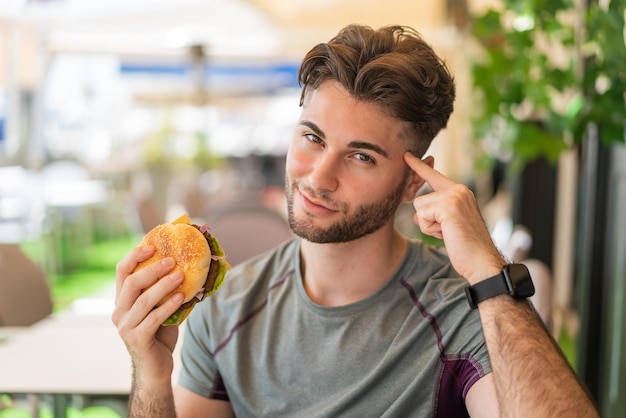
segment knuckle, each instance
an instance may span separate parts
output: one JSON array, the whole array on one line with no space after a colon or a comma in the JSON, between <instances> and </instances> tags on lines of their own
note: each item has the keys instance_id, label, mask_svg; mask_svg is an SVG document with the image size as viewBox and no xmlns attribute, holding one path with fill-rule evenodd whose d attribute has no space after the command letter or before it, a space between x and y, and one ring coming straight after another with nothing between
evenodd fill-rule
<instances>
[{"instance_id":1,"label":"knuckle","mask_svg":"<svg viewBox=\"0 0 626 418\"><path fill-rule=\"evenodd\" d=\"M117 328L120 322L120 315L115 308L111 316L111 320L113 324L114 324Z\"/></svg>"},{"instance_id":2,"label":"knuckle","mask_svg":"<svg viewBox=\"0 0 626 418\"><path fill-rule=\"evenodd\" d=\"M148 293L144 292L137 299L135 303L136 307L142 311L146 311L146 312L150 310L154 307L154 303L149 299Z\"/></svg>"},{"instance_id":3,"label":"knuckle","mask_svg":"<svg viewBox=\"0 0 626 418\"><path fill-rule=\"evenodd\" d=\"M145 324L148 328L157 328L163 323L164 319L162 321L158 315L158 311L159 310L155 309L146 317L145 322L144 320Z\"/></svg>"},{"instance_id":4,"label":"knuckle","mask_svg":"<svg viewBox=\"0 0 626 418\"><path fill-rule=\"evenodd\" d=\"M457 184L452 188L451 193L451 199L456 203L466 202L474 199L474 195L472 191L466 186L461 184Z\"/></svg>"},{"instance_id":5,"label":"knuckle","mask_svg":"<svg viewBox=\"0 0 626 418\"><path fill-rule=\"evenodd\" d=\"M167 269L164 269L163 263L161 262L157 262L155 261L148 266L148 268L152 273L159 274L163 272L164 270L166 271Z\"/></svg>"},{"instance_id":6,"label":"knuckle","mask_svg":"<svg viewBox=\"0 0 626 418\"><path fill-rule=\"evenodd\" d=\"M132 345L132 329L123 321L117 325L117 328L118 334L127 346Z\"/></svg>"},{"instance_id":7,"label":"knuckle","mask_svg":"<svg viewBox=\"0 0 626 418\"><path fill-rule=\"evenodd\" d=\"M121 338L126 341L127 340L128 330L126 326L122 323L119 323L117 327L118 333Z\"/></svg>"},{"instance_id":8,"label":"knuckle","mask_svg":"<svg viewBox=\"0 0 626 418\"><path fill-rule=\"evenodd\" d=\"M454 189L459 196L468 197L474 197L473 193L469 187L463 184L455 184Z\"/></svg>"},{"instance_id":9,"label":"knuckle","mask_svg":"<svg viewBox=\"0 0 626 418\"><path fill-rule=\"evenodd\" d=\"M124 270L123 264L123 260L121 260L116 263L116 269L115 267L116 275L117 277L121 277Z\"/></svg>"}]
</instances>

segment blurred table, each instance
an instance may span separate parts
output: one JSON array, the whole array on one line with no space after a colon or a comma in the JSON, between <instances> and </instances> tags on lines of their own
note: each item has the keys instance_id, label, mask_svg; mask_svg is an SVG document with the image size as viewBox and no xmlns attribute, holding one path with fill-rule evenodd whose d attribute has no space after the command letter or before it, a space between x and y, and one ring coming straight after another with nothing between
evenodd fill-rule
<instances>
[{"instance_id":1,"label":"blurred table","mask_svg":"<svg viewBox=\"0 0 626 418\"><path fill-rule=\"evenodd\" d=\"M0 326L0 344L5 341L10 337L20 331L25 329L25 327L18 326L14 327L12 326L10 327Z\"/></svg>"},{"instance_id":2,"label":"blurred table","mask_svg":"<svg viewBox=\"0 0 626 418\"><path fill-rule=\"evenodd\" d=\"M113 299L114 287L109 287L91 297L77 300L63 313L55 314L31 326L8 329L0 343L0 394L52 395L54 418L66 418L71 395L82 395L88 399L113 400L127 399L131 389L132 364L125 346L111 320L111 314L114 304ZM181 326L181 333L174 353L175 363L172 383L176 383L180 367L180 350L183 334Z\"/></svg>"},{"instance_id":3,"label":"blurred table","mask_svg":"<svg viewBox=\"0 0 626 418\"><path fill-rule=\"evenodd\" d=\"M71 395L127 397L130 392L131 382L131 362L125 347L110 319L110 314L95 313L93 314L63 314L51 316L29 327L10 333L0 344L0 393L42 395L52 395L54 416L58 418L66 417Z\"/></svg>"}]
</instances>

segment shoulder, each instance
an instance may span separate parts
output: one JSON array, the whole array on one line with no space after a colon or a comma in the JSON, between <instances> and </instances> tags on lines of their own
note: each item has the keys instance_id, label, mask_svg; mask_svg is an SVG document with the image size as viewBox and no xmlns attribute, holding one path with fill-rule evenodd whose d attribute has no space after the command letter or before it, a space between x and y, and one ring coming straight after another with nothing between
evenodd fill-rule
<instances>
[{"instance_id":1,"label":"shoulder","mask_svg":"<svg viewBox=\"0 0 626 418\"><path fill-rule=\"evenodd\" d=\"M409 246L403 269L406 275L407 280L416 286L416 290L421 291L428 286L443 287L453 289L461 288L469 283L457 273L453 267L449 259L445 248L431 245L427 245L419 241L409 241Z\"/></svg>"},{"instance_id":2,"label":"shoulder","mask_svg":"<svg viewBox=\"0 0 626 418\"><path fill-rule=\"evenodd\" d=\"M459 275L452 266L444 248L426 245L418 241L411 241L407 259L406 280L413 287L417 297L425 309L431 309L443 312L456 311L471 312L465 296L465 288L469 284L467 280Z\"/></svg>"}]
</instances>

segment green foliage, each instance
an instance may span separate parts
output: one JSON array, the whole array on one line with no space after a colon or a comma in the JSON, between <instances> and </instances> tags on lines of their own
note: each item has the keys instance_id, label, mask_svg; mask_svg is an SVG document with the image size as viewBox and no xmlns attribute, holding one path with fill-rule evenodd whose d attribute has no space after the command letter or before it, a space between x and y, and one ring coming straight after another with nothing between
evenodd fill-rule
<instances>
[{"instance_id":1,"label":"green foliage","mask_svg":"<svg viewBox=\"0 0 626 418\"><path fill-rule=\"evenodd\" d=\"M576 336L569 332L566 326L563 326L560 330L557 336L557 340L558 344L570 365L575 368L577 364L577 351Z\"/></svg>"},{"instance_id":2,"label":"green foliage","mask_svg":"<svg viewBox=\"0 0 626 418\"><path fill-rule=\"evenodd\" d=\"M472 32L481 47L482 54L473 63L472 72L477 108L474 118L475 135L487 157L482 161L491 161L495 158L509 162L515 169L541 156L554 163L563 150L582 140L584 130L590 121L600 125L605 142L624 141L626 110L624 94L626 90L626 47L624 41L624 12L626 0L611 0L608 7L604 8L593 2L584 10L576 10L573 0L503 0L503 10L491 9L474 19Z\"/></svg>"},{"instance_id":3,"label":"green foliage","mask_svg":"<svg viewBox=\"0 0 626 418\"><path fill-rule=\"evenodd\" d=\"M585 102L577 118L579 135L587 122L597 122L601 127L603 133L602 137L605 143L610 143L614 141L624 141L624 126L626 122L626 113L624 109L624 97L626 90L626 46L624 42L624 17L626 5L626 0L612 0L606 10L599 7L590 8L586 18L586 23L588 34L584 47L589 53L585 62L586 70L583 79Z\"/></svg>"},{"instance_id":4,"label":"green foliage","mask_svg":"<svg viewBox=\"0 0 626 418\"><path fill-rule=\"evenodd\" d=\"M92 295L99 290L115 283L115 269L117 262L129 252L139 241L133 237L128 235L123 237L96 242L85 248L77 266L62 272L51 272L49 277L54 311L60 311L66 308L77 299ZM38 255L41 243L37 242L27 242L22 244L22 248L26 254L39 264L43 264Z\"/></svg>"},{"instance_id":5,"label":"green foliage","mask_svg":"<svg viewBox=\"0 0 626 418\"><path fill-rule=\"evenodd\" d=\"M110 408L97 406L88 407L81 410L74 407L68 408L67 415L68 418L118 418L121 416ZM28 409L22 408L13 408L4 410L0 409L0 418L28 418L32 417L32 413ZM42 408L38 413L39 418L53 418L54 416L53 412L48 408Z\"/></svg>"},{"instance_id":6,"label":"green foliage","mask_svg":"<svg viewBox=\"0 0 626 418\"><path fill-rule=\"evenodd\" d=\"M131 237L118 239L96 243L87 248L79 266L63 274L52 277L52 294L54 310L59 311L65 309L76 299L89 296L106 286L115 283L115 267L118 261L130 251L138 243L133 241Z\"/></svg>"}]
</instances>

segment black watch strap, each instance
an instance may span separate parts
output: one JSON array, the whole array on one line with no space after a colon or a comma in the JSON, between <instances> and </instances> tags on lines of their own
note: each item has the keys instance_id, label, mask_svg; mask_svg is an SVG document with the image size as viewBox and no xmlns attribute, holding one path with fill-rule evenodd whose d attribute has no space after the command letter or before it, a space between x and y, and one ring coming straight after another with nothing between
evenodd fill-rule
<instances>
[{"instance_id":1,"label":"black watch strap","mask_svg":"<svg viewBox=\"0 0 626 418\"><path fill-rule=\"evenodd\" d=\"M487 299L504 294L507 294L516 299L521 299L530 297L534 295L535 291L530 274L526 266L522 264L508 264L502 268L500 273L476 284L465 288L465 292L470 306L475 309L479 303Z\"/></svg>"},{"instance_id":2,"label":"black watch strap","mask_svg":"<svg viewBox=\"0 0 626 418\"><path fill-rule=\"evenodd\" d=\"M471 307L475 309L479 303L485 300L502 294L512 294L512 289L508 286L506 277L505 277L504 269L500 273L476 284L465 288L466 294Z\"/></svg>"}]
</instances>

